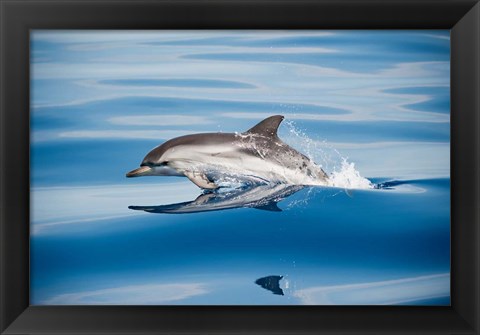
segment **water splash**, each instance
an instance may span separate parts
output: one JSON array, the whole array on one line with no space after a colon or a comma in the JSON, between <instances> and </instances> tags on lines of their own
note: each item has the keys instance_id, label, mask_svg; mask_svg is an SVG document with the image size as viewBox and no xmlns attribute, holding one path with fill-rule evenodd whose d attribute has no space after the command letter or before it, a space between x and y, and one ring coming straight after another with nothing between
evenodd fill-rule
<instances>
[{"instance_id":1,"label":"water splash","mask_svg":"<svg viewBox=\"0 0 480 335\"><path fill-rule=\"evenodd\" d=\"M361 176L359 172L355 168L355 164L349 162L344 158L342 161L341 166L339 170L335 170L330 174L329 181L329 186L350 189L374 189L375 185L369 180Z\"/></svg>"},{"instance_id":2,"label":"water splash","mask_svg":"<svg viewBox=\"0 0 480 335\"><path fill-rule=\"evenodd\" d=\"M285 142L296 148L323 168L329 175L329 181L328 186L349 189L374 189L375 185L371 181L366 178L362 177L359 171L355 169L355 163L349 162L347 157L342 156L339 151L334 148L326 141L316 141L309 137L305 132L298 128L293 121L287 120L285 123L288 133L284 138Z\"/></svg>"},{"instance_id":3,"label":"water splash","mask_svg":"<svg viewBox=\"0 0 480 335\"><path fill-rule=\"evenodd\" d=\"M310 173L273 164L261 169L255 168L251 169L247 167L258 165L258 160L247 161L243 160L243 165L233 164L231 162L218 160L213 162L189 164L189 169L205 175L222 189L237 189L268 184L272 186L282 184L305 186L313 186L334 187L348 189L372 189L376 186L367 179L361 176L359 172L355 169L355 165L325 141L318 141L311 138L291 121L286 121L287 134L281 136L285 142L308 157L314 163L311 167L319 171ZM249 150L253 149L260 158L266 158L270 153L264 146L258 144L257 138L251 134L235 134L244 140L239 145ZM323 174L318 167L319 165L329 176L327 180L321 177Z\"/></svg>"},{"instance_id":4,"label":"water splash","mask_svg":"<svg viewBox=\"0 0 480 335\"><path fill-rule=\"evenodd\" d=\"M282 136L285 142L293 147L298 149L310 159L314 162L328 172L332 170L338 160L342 158L341 154L324 140L322 141L316 141L309 137L304 131L297 127L294 121L290 120L286 120L285 123L287 131L286 136Z\"/></svg>"}]
</instances>

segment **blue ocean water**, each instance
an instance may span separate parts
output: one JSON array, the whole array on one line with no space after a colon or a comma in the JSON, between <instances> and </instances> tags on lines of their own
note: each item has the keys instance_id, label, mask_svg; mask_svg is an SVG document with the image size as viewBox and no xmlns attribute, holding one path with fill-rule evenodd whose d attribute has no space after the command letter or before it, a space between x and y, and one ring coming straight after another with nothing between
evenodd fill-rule
<instances>
[{"instance_id":1,"label":"blue ocean water","mask_svg":"<svg viewBox=\"0 0 480 335\"><path fill-rule=\"evenodd\" d=\"M31 35L31 305L165 305L176 304L267 305L450 305L450 162L449 31L62 31L34 30ZM137 167L147 152L167 140L181 135L205 132L243 132L270 115L285 115L278 137L322 166L332 179L330 186L279 185L222 189L208 194L183 177L149 177L126 179L125 173Z\"/></svg>"}]
</instances>

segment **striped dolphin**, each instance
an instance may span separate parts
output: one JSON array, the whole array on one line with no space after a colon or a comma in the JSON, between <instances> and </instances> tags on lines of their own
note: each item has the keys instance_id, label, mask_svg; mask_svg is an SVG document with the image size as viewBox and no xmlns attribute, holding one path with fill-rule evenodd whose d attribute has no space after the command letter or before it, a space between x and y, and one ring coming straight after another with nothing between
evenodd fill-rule
<instances>
[{"instance_id":1,"label":"striped dolphin","mask_svg":"<svg viewBox=\"0 0 480 335\"><path fill-rule=\"evenodd\" d=\"M204 133L187 135L171 139L151 150L145 157L138 168L127 173L126 177L178 175L188 177L194 184L203 189L215 189L219 187L218 176L225 175L234 175L261 181L297 185L326 185L328 180L327 174L309 158L281 141L277 134L278 128L284 117L279 114L265 119L244 133Z\"/></svg>"}]
</instances>

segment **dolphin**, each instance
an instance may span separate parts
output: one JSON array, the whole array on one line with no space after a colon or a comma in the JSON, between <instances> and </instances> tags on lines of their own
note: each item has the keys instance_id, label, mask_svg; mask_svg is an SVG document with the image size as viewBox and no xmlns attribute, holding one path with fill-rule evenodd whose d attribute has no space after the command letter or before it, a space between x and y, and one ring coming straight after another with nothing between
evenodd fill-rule
<instances>
[{"instance_id":1,"label":"dolphin","mask_svg":"<svg viewBox=\"0 0 480 335\"><path fill-rule=\"evenodd\" d=\"M277 212L283 211L276 204L304 188L304 186L280 184L274 185L263 185L251 186L246 188L233 190L226 192L213 192L202 194L192 201L172 204L153 206L129 206L129 209L136 210L141 210L151 213L180 214L184 214L205 212L241 208L251 208L268 211Z\"/></svg>"},{"instance_id":2,"label":"dolphin","mask_svg":"<svg viewBox=\"0 0 480 335\"><path fill-rule=\"evenodd\" d=\"M241 176L269 183L282 183L296 185L327 185L328 177L321 167L316 164L306 156L281 141L277 134L278 127L285 117L281 115L275 115L267 118L245 132L241 133L204 133L187 135L171 139L156 147L147 154L138 168L126 173L127 177L176 175L188 177L194 184L203 189L215 189L219 187L218 176L223 174Z\"/></svg>"}]
</instances>

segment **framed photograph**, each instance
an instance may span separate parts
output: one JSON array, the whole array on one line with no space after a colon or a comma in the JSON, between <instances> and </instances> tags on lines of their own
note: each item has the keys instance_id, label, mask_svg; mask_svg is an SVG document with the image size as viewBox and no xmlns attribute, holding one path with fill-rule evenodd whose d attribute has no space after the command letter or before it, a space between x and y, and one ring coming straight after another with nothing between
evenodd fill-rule
<instances>
[{"instance_id":1,"label":"framed photograph","mask_svg":"<svg viewBox=\"0 0 480 335\"><path fill-rule=\"evenodd\" d=\"M90 333L394 333L479 334L479 144L480 6L477 1L370 2L288 1L240 2L94 1L1 1L1 245L1 334Z\"/></svg>"}]
</instances>

